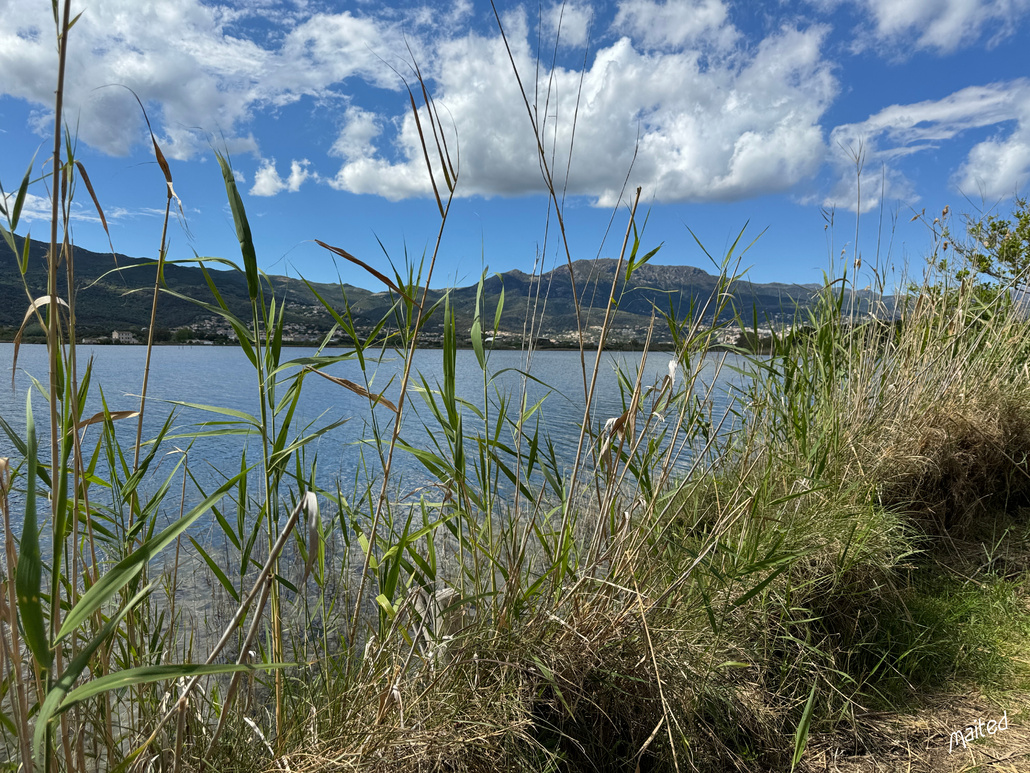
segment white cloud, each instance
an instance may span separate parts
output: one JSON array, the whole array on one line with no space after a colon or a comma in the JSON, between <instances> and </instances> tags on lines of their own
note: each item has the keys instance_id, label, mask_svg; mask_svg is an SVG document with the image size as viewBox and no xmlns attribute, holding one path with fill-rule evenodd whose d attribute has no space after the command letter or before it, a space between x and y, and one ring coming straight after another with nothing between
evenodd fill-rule
<instances>
[{"instance_id":1,"label":"white cloud","mask_svg":"<svg viewBox=\"0 0 1030 773\"><path fill-rule=\"evenodd\" d=\"M1006 138L995 138L980 143L973 147L966 160L953 177L952 183L956 189L972 199L981 199L989 204L1017 195L1024 191L1030 179L1030 110L1026 110L1017 129Z\"/></svg>"},{"instance_id":2,"label":"white cloud","mask_svg":"<svg viewBox=\"0 0 1030 773\"><path fill-rule=\"evenodd\" d=\"M224 138L230 152L259 154L251 123L256 115L314 96L323 114L345 104L340 130L326 152L343 160L335 172L316 173L317 162L295 161L284 179L272 160L260 160L250 191L259 196L299 189L307 178L323 180L340 189L394 199L431 193L418 132L403 93L361 104L351 84L359 82L397 93L400 81L381 58L407 57L409 45L430 81L451 150L460 158L459 195L517 195L543 191L535 138L500 35L444 26L419 29L417 13L367 5L369 12L310 13L297 4L263 3L240 8L188 0L93 0L72 33L68 108L84 142L112 154L124 154L147 137L135 100L116 84L130 85L146 104L163 149L170 158L184 159L208 148L209 137ZM502 16L517 66L541 120L540 131L559 185L606 206L616 203L631 165L630 186L642 185L660 201L735 200L789 189L815 174L826 155L821 119L839 88L822 50L828 29L783 27L759 40L745 40L733 24L724 0L621 0L610 28L594 32L602 43L582 73L575 69L537 67L536 34L522 5ZM42 106L40 121L45 124L55 66L47 4L6 1L0 35L0 91ZM572 47L587 44L595 18L586 0L565 4L562 37ZM260 39L242 36L256 16L267 31ZM547 5L540 23L555 26L560 5ZM475 7L465 1L452 8L458 19L469 19Z\"/></svg>"},{"instance_id":3,"label":"white cloud","mask_svg":"<svg viewBox=\"0 0 1030 773\"><path fill-rule=\"evenodd\" d=\"M581 73L560 68L539 74L539 110L548 105L541 133L555 174L563 176L568 166L568 192L592 197L601 206L617 204L627 171L633 166L630 185L642 185L660 201L734 200L788 189L816 172L826 153L819 121L838 88L820 51L826 29L782 29L764 40L750 52L736 49L703 57L698 51L642 51L626 36L599 50L581 78ZM453 124L457 137L449 136L450 148L460 147L460 194L513 195L543 191L535 138L500 36L469 35L439 43L433 62L434 95L448 131ZM367 143L363 154L349 156L333 183L351 192L376 192L393 199L430 191L414 120L407 114L375 119L375 126L399 125L398 136L390 148L401 159L390 162L383 151ZM532 101L536 63L528 39L528 25L523 15L510 18L506 26L512 52ZM574 151L570 167L568 155L575 127Z\"/></svg>"},{"instance_id":4,"label":"white cloud","mask_svg":"<svg viewBox=\"0 0 1030 773\"><path fill-rule=\"evenodd\" d=\"M855 0L872 16L873 33L877 39L905 49L929 49L947 53L979 41L986 35L992 43L1014 34L1018 26L1019 17L1030 12L1030 0Z\"/></svg>"},{"instance_id":5,"label":"white cloud","mask_svg":"<svg viewBox=\"0 0 1030 773\"><path fill-rule=\"evenodd\" d=\"M98 0L89 4L70 35L65 109L84 142L109 154L123 155L146 138L144 121L135 100L123 86L131 88L146 105L166 157L184 160L207 150L213 139L231 152L257 152L257 140L241 130L258 110L295 101L306 95L326 97L345 79L356 76L381 87L397 88L396 78L376 55L388 57L404 50L402 35L395 25L355 16L351 13L307 15L298 23L300 8L247 6L245 10L193 0ZM22 98L43 108L38 120L41 130L49 131L56 65L50 9L46 3L12 2L0 2L4 21L0 28L0 93ZM243 37L233 30L250 15L279 22L264 43Z\"/></svg>"},{"instance_id":6,"label":"white cloud","mask_svg":"<svg viewBox=\"0 0 1030 773\"><path fill-rule=\"evenodd\" d=\"M251 195L262 196L273 196L285 190L291 192L297 192L305 181L310 177L315 176L309 170L310 161L306 159L292 161L290 175L284 180L277 172L274 159L263 159L261 165L254 175L254 184L249 191Z\"/></svg>"},{"instance_id":7,"label":"white cloud","mask_svg":"<svg viewBox=\"0 0 1030 773\"><path fill-rule=\"evenodd\" d=\"M52 213L52 206L50 198L27 192L20 213L19 227L27 223L40 222L50 225ZM110 223L140 217L164 217L165 210L146 207L131 209L123 207L104 207L105 219ZM99 226L102 222L92 202L86 199L87 203L80 201L72 201L69 215L72 222L95 224ZM4 206L8 213L13 215L13 208L15 201L15 193L5 194ZM2 221L5 227L7 221Z\"/></svg>"},{"instance_id":8,"label":"white cloud","mask_svg":"<svg viewBox=\"0 0 1030 773\"><path fill-rule=\"evenodd\" d=\"M1030 80L1020 79L1010 82L964 88L940 100L889 106L860 123L839 126L831 132L832 159L840 178L825 203L845 205L855 209L855 165L851 155L861 149L865 159L863 211L878 206L882 184L881 173L886 175L886 197L915 202L914 188L897 167L901 159L926 151L931 151L971 130L997 126L998 135L975 145L952 178L952 186L962 194L995 200L1014 195L1030 181ZM1014 122L1006 137L1000 135Z\"/></svg>"},{"instance_id":9,"label":"white cloud","mask_svg":"<svg viewBox=\"0 0 1030 773\"><path fill-rule=\"evenodd\" d=\"M737 36L737 32L728 22L728 11L722 0L663 0L622 0L612 26L613 32L630 36L649 48L678 47L696 42L700 39L709 39L724 47L730 45Z\"/></svg>"},{"instance_id":10,"label":"white cloud","mask_svg":"<svg viewBox=\"0 0 1030 773\"><path fill-rule=\"evenodd\" d=\"M287 190L291 192L297 192L304 181L313 176L311 172L309 172L308 167L311 163L306 159L299 161L295 160L291 161L291 170L290 175L286 182Z\"/></svg>"},{"instance_id":11,"label":"white cloud","mask_svg":"<svg viewBox=\"0 0 1030 773\"><path fill-rule=\"evenodd\" d=\"M330 155L340 157L345 159L360 158L366 155L373 142L382 133L382 126L376 114L353 105L344 112L344 126L330 150Z\"/></svg>"},{"instance_id":12,"label":"white cloud","mask_svg":"<svg viewBox=\"0 0 1030 773\"><path fill-rule=\"evenodd\" d=\"M141 5L130 0L110 0L90 6L81 17L71 33L66 81L66 109L73 123L78 123L81 139L111 154L125 154L131 144L143 139L144 123L137 104L123 86L131 87L148 106L152 122L165 128L160 139L164 153L171 158L187 158L198 147L197 126L231 132L246 115L255 78L247 72L261 72L266 54L254 43L221 34L231 15L224 9L168 0ZM56 60L48 8L36 3L13 3L5 7L5 23L0 31L0 79L5 92L47 107L52 100Z\"/></svg>"},{"instance_id":13,"label":"white cloud","mask_svg":"<svg viewBox=\"0 0 1030 773\"><path fill-rule=\"evenodd\" d=\"M274 164L274 160L264 160L261 167L257 170L254 176L254 184L250 191L250 195L263 196L273 196L277 194L285 188L285 184L277 172Z\"/></svg>"},{"instance_id":14,"label":"white cloud","mask_svg":"<svg viewBox=\"0 0 1030 773\"><path fill-rule=\"evenodd\" d=\"M325 96L347 78L356 77L381 88L395 89L399 86L397 76L379 57L406 56L406 40L397 27L388 23L344 12L337 14L317 14L290 30L263 83L264 87L272 91L278 102L285 103L307 94ZM420 50L416 42L413 49Z\"/></svg>"},{"instance_id":15,"label":"white cloud","mask_svg":"<svg viewBox=\"0 0 1030 773\"><path fill-rule=\"evenodd\" d=\"M588 42L590 25L593 15L593 10L587 3L555 2L543 10L542 23L545 36L551 41L558 40L564 45L579 48L585 46Z\"/></svg>"},{"instance_id":16,"label":"white cloud","mask_svg":"<svg viewBox=\"0 0 1030 773\"><path fill-rule=\"evenodd\" d=\"M52 216L52 204L49 198L30 193L26 193L20 213L20 224L31 223L39 221L49 224ZM70 215L73 221L97 223L101 222L94 208L88 210L78 201L72 203ZM4 207L9 215L13 215L15 200L15 194L6 194L4 198ZM6 221L2 221L6 228Z\"/></svg>"},{"instance_id":17,"label":"white cloud","mask_svg":"<svg viewBox=\"0 0 1030 773\"><path fill-rule=\"evenodd\" d=\"M473 5L472 0L453 0L449 5L449 9L443 18L445 26L453 28L461 24L467 20L473 13Z\"/></svg>"}]
</instances>

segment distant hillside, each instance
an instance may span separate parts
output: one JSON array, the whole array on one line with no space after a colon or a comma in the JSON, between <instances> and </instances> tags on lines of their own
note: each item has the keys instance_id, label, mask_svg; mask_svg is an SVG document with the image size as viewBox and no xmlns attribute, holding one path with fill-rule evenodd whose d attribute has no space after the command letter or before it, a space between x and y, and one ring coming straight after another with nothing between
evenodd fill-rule
<instances>
[{"instance_id":1,"label":"distant hillside","mask_svg":"<svg viewBox=\"0 0 1030 773\"><path fill-rule=\"evenodd\" d=\"M83 337L109 335L112 330L144 328L149 322L157 261L93 252L76 246L74 254L78 328ZM281 276L269 277L275 296L287 300L287 322L326 331L333 322L302 281ZM20 324L28 302L16 259L5 242L0 241L0 329L6 333ZM197 304L164 293L158 305L158 326L171 330L187 326L195 327L213 323L215 316ZM209 303L215 302L200 268L193 266L166 265L164 271L165 287L182 295ZM220 294L229 307L244 320L250 318L246 279L242 273L216 269L214 263L209 269ZM29 266L26 281L33 298L46 293L46 244L33 240L30 246ZM318 285L318 290L329 302L342 306L345 292L353 306L364 309L366 300L375 295L364 289L347 285ZM63 265L59 274L59 293L66 297L67 283Z\"/></svg>"},{"instance_id":2,"label":"distant hillside","mask_svg":"<svg viewBox=\"0 0 1030 773\"><path fill-rule=\"evenodd\" d=\"M645 264L634 271L628 284L625 280L625 265L616 282L616 297L619 303L615 326L645 330L654 311L665 312L672 311L678 319L696 316L717 289L719 278L695 267ZM494 308L503 285L505 293L505 322L501 328L520 329L529 303L544 311L541 329L545 335L576 329L576 317L573 304L573 286L568 265L564 265L540 276L532 276L517 270L489 278L483 285L488 307ZM750 320L753 307L757 309L760 323L790 321L798 305L805 306L810 301L817 286L775 284L757 284L741 281L732 286L734 301ZM583 260L573 262L576 295L579 299L584 325L601 324L616 275L618 260L606 258L589 261ZM456 305L467 298L470 308L474 303L476 287L453 290L452 302Z\"/></svg>"},{"instance_id":3,"label":"distant hillside","mask_svg":"<svg viewBox=\"0 0 1030 773\"><path fill-rule=\"evenodd\" d=\"M149 324L155 261L98 253L75 247L75 273L78 328L83 337L107 336L114 330L139 330ZM483 292L490 324L503 286L505 301L500 330L521 335L530 311L535 311L537 336L561 340L577 329L569 267L565 265L537 277L517 270L486 279ZM646 265L636 269L627 285L622 271L617 282L618 313L615 322L623 338L642 337L654 309L674 312L679 319L697 314L717 286L718 278L695 267ZM819 286L738 282L733 288L734 301L749 321L755 308L760 324L790 321L798 305L805 306ZM277 298L286 298L288 336L297 340L311 340L330 328L333 320L301 281L274 275L268 279ZM618 263L613 258L574 262L575 285L585 327L601 324ZM20 323L28 303L16 259L5 242L0 242L0 335L9 339ZM347 285L315 284L318 293L340 310L346 299L359 328L371 327L389 311L392 302L389 294ZM166 294L158 305L158 327L170 332L186 327L209 338L224 328L212 314L198 305ZM165 286L174 292L209 303L214 299L199 267L167 265L164 272ZM210 270L222 298L243 320L250 317L245 277L237 271ZM46 293L45 243L31 242L27 282L34 298ZM451 290L450 303L458 318L459 330L468 331L475 308L476 285ZM437 313L426 327L430 339L440 334L443 316ZM65 271L61 269L59 294L66 295ZM430 303L442 299L444 291L430 290Z\"/></svg>"}]
</instances>

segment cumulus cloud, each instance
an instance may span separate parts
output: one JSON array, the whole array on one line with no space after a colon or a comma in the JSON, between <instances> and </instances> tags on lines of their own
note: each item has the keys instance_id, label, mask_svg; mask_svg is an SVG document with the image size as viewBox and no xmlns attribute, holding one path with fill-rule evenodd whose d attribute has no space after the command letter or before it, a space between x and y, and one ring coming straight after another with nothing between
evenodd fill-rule
<instances>
[{"instance_id":1,"label":"cumulus cloud","mask_svg":"<svg viewBox=\"0 0 1030 773\"><path fill-rule=\"evenodd\" d=\"M231 131L246 114L247 92L254 88L253 78L245 75L247 69L261 71L264 54L255 43L220 34L232 15L221 9L190 2L161 2L141 6L128 0L114 0L94 6L77 21L69 51L66 110L78 124L81 140L110 154L123 154L143 136L143 118L131 94L116 85L132 87L164 127L163 151L172 158L189 157L196 144L194 127L201 123ZM0 76L5 92L45 106L51 103L56 62L49 10L36 3L15 3L5 7L5 23L0 31Z\"/></svg>"},{"instance_id":2,"label":"cumulus cloud","mask_svg":"<svg viewBox=\"0 0 1030 773\"><path fill-rule=\"evenodd\" d=\"M838 126L831 134L831 144L836 150L832 158L840 177L826 203L854 207L855 189L855 154L861 152L865 161L863 211L878 206L881 188L886 185L886 198L897 198L914 203L913 187L900 170L902 159L935 149L971 130L996 127L996 135L975 145L952 178L953 188L966 195L998 200L1013 195L1030 182L1030 79L1018 79L1014 81L961 89L942 99L887 107L862 122Z\"/></svg>"},{"instance_id":3,"label":"cumulus cloud","mask_svg":"<svg viewBox=\"0 0 1030 773\"><path fill-rule=\"evenodd\" d=\"M254 177L254 184L249 191L251 195L262 196L273 196L285 190L291 192L298 192L301 186L308 178L313 176L309 169L310 161L306 159L292 161L289 175L285 180L278 174L274 159L264 159Z\"/></svg>"},{"instance_id":4,"label":"cumulus cloud","mask_svg":"<svg viewBox=\"0 0 1030 773\"><path fill-rule=\"evenodd\" d=\"M529 26L524 14L513 14L505 23L513 55L531 100L538 94L539 130L560 186L606 207L618 202L629 170L631 186L640 185L661 201L734 200L787 189L816 172L826 154L820 119L837 92L837 82L820 54L826 28L781 28L749 50L735 46L723 53L687 48L669 51L649 49L624 36L597 51L584 73L559 67L539 72L529 40ZM513 195L543 191L534 134L500 36L472 34L438 43L431 73L437 102L444 117L452 148L460 147L460 194ZM336 186L354 192L377 192L392 199L429 191L417 128L411 115L353 115L355 132L371 141L374 127L399 125L392 144L347 144L350 154L333 181ZM725 23L719 40L730 40L736 33Z\"/></svg>"},{"instance_id":5,"label":"cumulus cloud","mask_svg":"<svg viewBox=\"0 0 1030 773\"><path fill-rule=\"evenodd\" d=\"M1020 18L1030 12L1030 0L891 0L855 0L872 18L872 32L877 40L908 49L924 49L947 53L987 38L989 43L994 43L1015 33Z\"/></svg>"},{"instance_id":6,"label":"cumulus cloud","mask_svg":"<svg viewBox=\"0 0 1030 773\"><path fill-rule=\"evenodd\" d=\"M183 160L207 149L213 136L232 153L257 151L257 141L242 129L259 110L293 102L306 95L325 97L347 79L355 76L373 84L396 88L396 78L378 57L405 50L398 27L345 13L298 16L302 3L291 8L208 4L197 0L156 0L142 4L132 0L99 0L90 4L73 29L67 69L66 110L87 144L113 155L126 155L133 145L145 139L143 118L135 101L123 86L133 89L147 107L166 156ZM42 106L39 120L42 128L53 122L45 112L52 102L56 64L50 9L45 3L3 3L4 24L0 26L0 92ZM260 42L235 32L252 15L284 25L281 31Z\"/></svg>"},{"instance_id":7,"label":"cumulus cloud","mask_svg":"<svg viewBox=\"0 0 1030 773\"><path fill-rule=\"evenodd\" d=\"M1020 125L1020 129L1005 139L994 139L979 143L971 150L966 161L955 175L954 182L957 189L971 197L977 197L989 202L1000 200L1019 194L1030 180L1030 123L1024 120Z\"/></svg>"},{"instance_id":8,"label":"cumulus cloud","mask_svg":"<svg viewBox=\"0 0 1030 773\"><path fill-rule=\"evenodd\" d=\"M430 80L450 147L460 160L459 195L516 195L543 191L536 140L500 34L437 27L421 35L404 35L419 13L381 9L381 16L306 11L301 4L261 3L240 7L189 0L155 0L142 6L132 0L95 0L75 27L69 67L69 114L75 117L82 141L111 154L124 154L147 136L138 105L118 83L133 88L147 106L166 156L183 160L207 149L211 136L223 138L231 152L261 154L251 126L254 116L312 96L326 106L345 105L337 135L325 152L342 160L336 171L321 173L308 160L293 161L285 179L272 160L261 160L250 193L266 196L299 189L306 179L320 179L339 189L394 199L431 193L417 128L403 97L360 104L348 83L399 91L399 78L380 58L407 56L409 46ZM839 88L822 50L828 28L784 26L760 40L745 41L732 22L725 0L620 0L609 28L594 30L594 10L585 0L547 5L540 16L541 32L561 30L565 46L581 47L593 36L603 42L583 71L537 66L534 28L524 7L511 8L503 17L516 62L539 121L536 128L549 153L557 184L606 206L617 203L630 168L630 186L642 185L660 201L730 200L786 190L816 173L827 152L820 121ZM47 129L55 60L47 8L38 4L7 4L0 31L0 91L38 104L41 129ZM475 12L469 2L452 7L456 19L467 19ZM263 20L265 35L243 34L255 17Z\"/></svg>"},{"instance_id":9,"label":"cumulus cloud","mask_svg":"<svg viewBox=\"0 0 1030 773\"><path fill-rule=\"evenodd\" d=\"M383 131L379 117L374 113L352 105L344 112L344 124L336 140L330 149L330 155L346 159L360 158L367 154L374 141Z\"/></svg>"},{"instance_id":10,"label":"cumulus cloud","mask_svg":"<svg viewBox=\"0 0 1030 773\"><path fill-rule=\"evenodd\" d=\"M587 3L556 2L543 10L542 23L544 35L551 40L559 40L561 44L578 48L586 45L588 41L590 24L593 16L593 10Z\"/></svg>"},{"instance_id":11,"label":"cumulus cloud","mask_svg":"<svg viewBox=\"0 0 1030 773\"><path fill-rule=\"evenodd\" d=\"M679 47L703 40L711 40L724 47L730 45L737 36L736 30L728 22L728 9L722 0L665 0L661 3L654 0L623 0L619 5L613 25L614 30L623 32L648 47Z\"/></svg>"},{"instance_id":12,"label":"cumulus cloud","mask_svg":"<svg viewBox=\"0 0 1030 773\"><path fill-rule=\"evenodd\" d=\"M1030 81L1023 80L1011 89L1011 107L1016 126L1005 137L1001 131L994 136L975 145L953 177L952 184L959 191L972 198L981 198L989 203L1022 193L1030 182Z\"/></svg>"},{"instance_id":13,"label":"cumulus cloud","mask_svg":"<svg viewBox=\"0 0 1030 773\"><path fill-rule=\"evenodd\" d=\"M397 75L383 62L383 57L393 58L404 53L410 41L417 56L420 49L418 42L406 40L398 26L389 22L344 12L316 14L290 30L263 83L279 102L288 102L308 94L322 96L330 94L343 81L355 77L380 88L395 89L399 86Z\"/></svg>"}]
</instances>

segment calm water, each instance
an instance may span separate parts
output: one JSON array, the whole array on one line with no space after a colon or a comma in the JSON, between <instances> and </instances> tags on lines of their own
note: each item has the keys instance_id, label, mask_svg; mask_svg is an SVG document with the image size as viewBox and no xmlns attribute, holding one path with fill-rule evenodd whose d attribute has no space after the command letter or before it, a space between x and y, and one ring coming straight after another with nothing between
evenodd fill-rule
<instances>
[{"instance_id":1,"label":"calm water","mask_svg":"<svg viewBox=\"0 0 1030 773\"><path fill-rule=\"evenodd\" d=\"M255 374L244 354L234 347L162 347L153 350L144 439L153 436L169 415L174 415L172 434L182 436L166 442L166 449L186 448L203 421L224 421L227 417L173 404L176 400L256 413L259 408ZM514 400L525 383L530 406L546 396L540 411L541 428L553 440L559 461L570 466L576 450L585 403L579 352L537 351L528 366L535 381L522 375L527 365L522 352L498 351L489 354L488 368L494 376L486 391L494 407L500 395ZM347 492L364 463L373 472L379 468L377 453L367 443L373 437L368 400L314 374L307 375L293 427L306 433L344 418L346 423L312 442L303 452L306 469L317 458L318 484L333 489L338 478ZM145 355L144 346L79 347L80 374L91 357L94 377L85 416L102 410L101 391L110 411L137 410ZM22 346L11 389L13 344L0 344L0 414L20 435L24 433L26 393L34 379L47 383L46 348L42 346ZM260 460L257 438L236 435L218 438L196 437L190 450L190 467L205 485L217 485L223 472L230 476L239 470L242 449L249 445L248 462ZM613 353L603 355L592 416L595 425L624 412L616 371L619 367L633 380L642 356L638 353ZM410 392L401 436L414 446L431 449L434 437L442 437L421 395ZM483 374L471 349L457 352L457 396L482 410L484 404ZM370 386L396 402L403 362L393 355L376 365ZM442 380L442 350L421 350L415 358L416 384L435 389ZM729 355L714 388L711 409L717 421L729 407L732 381L741 379L730 366L740 364L739 358ZM411 455L397 452L394 462L406 486L425 482L428 474ZM669 354L653 353L647 357L642 384L646 386L659 383L668 368ZM46 402L41 392L35 390L32 404L42 447L48 443ZM330 365L325 372L364 384L357 360ZM701 381L711 384L723 355L711 357L702 368ZM462 411L466 435L481 431L482 425L468 406ZM136 419L119 421L118 433L128 446L135 437ZM388 438L394 414L381 406L376 411L382 434ZM0 433L0 456L19 456L7 436ZM285 349L283 361L313 354L313 349ZM94 445L100 430L93 426L86 431L86 447ZM174 454L161 463L168 471L175 460ZM587 367L592 367L593 355L588 354Z\"/></svg>"}]
</instances>

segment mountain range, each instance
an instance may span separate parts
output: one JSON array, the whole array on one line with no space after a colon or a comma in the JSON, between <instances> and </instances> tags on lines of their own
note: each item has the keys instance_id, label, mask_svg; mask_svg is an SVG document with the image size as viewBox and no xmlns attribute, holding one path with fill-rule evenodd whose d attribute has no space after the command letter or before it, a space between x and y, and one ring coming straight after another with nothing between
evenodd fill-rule
<instances>
[{"instance_id":1,"label":"mountain range","mask_svg":"<svg viewBox=\"0 0 1030 773\"><path fill-rule=\"evenodd\" d=\"M497 333L522 337L534 319L533 336L555 342L571 342L577 328L574 297L578 298L582 324L586 331L602 323L614 281L618 304L613 326L623 343L643 339L654 311L674 314L680 320L697 315L720 286L720 278L695 267L646 264L636 267L627 281L625 263L615 280L619 261L610 258L572 262L545 273L536 276L515 270L485 277L482 284L484 329L492 329L496 308L503 290L504 304ZM103 337L115 330L139 331L149 325L156 261L74 248L77 326L81 337ZM0 240L0 336L9 340L21 323L30 300L46 293L46 243L30 241L28 267L23 279L16 255ZM798 309L807 306L822 286L737 281L728 288L734 305L744 320L766 327L791 322ZM286 303L286 338L298 341L319 339L332 325L332 317L303 281L285 276L266 276L266 288ZM335 309L341 310L348 304L358 330L370 329L389 312L396 296L387 291L374 291L347 284L312 283L312 287ZM188 328L198 337L216 338L228 328L206 308L166 292L159 301L157 328L169 332ZM167 264L164 269L164 289L210 304L214 298L201 269L195 265ZM209 272L225 304L242 319L250 319L249 299L245 274L208 263ZM460 331L468 331L474 315L478 286L430 290L427 297L432 305L448 295ZM424 329L429 341L439 337L444 314L436 312ZM62 266L58 293L66 298L67 280ZM27 330L28 339L42 333L37 325ZM656 325L657 340L662 340L666 325ZM412 296L420 299L423 290L407 288Z\"/></svg>"}]
</instances>

